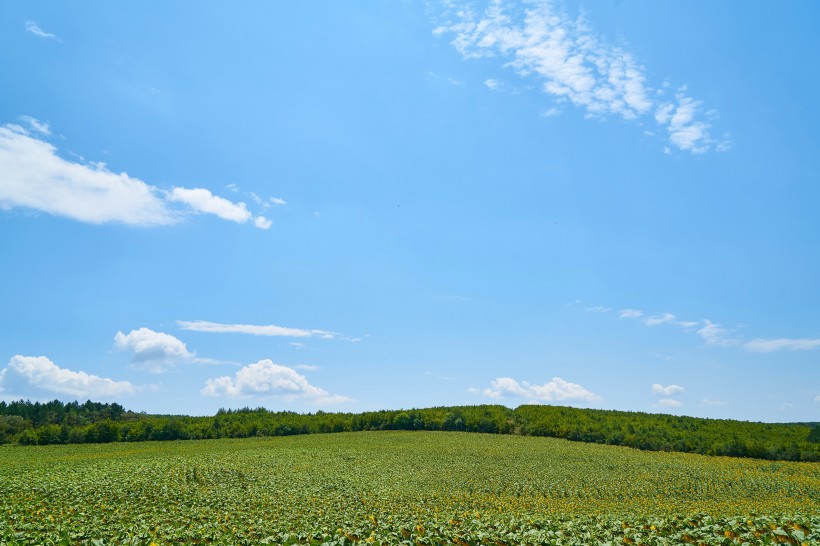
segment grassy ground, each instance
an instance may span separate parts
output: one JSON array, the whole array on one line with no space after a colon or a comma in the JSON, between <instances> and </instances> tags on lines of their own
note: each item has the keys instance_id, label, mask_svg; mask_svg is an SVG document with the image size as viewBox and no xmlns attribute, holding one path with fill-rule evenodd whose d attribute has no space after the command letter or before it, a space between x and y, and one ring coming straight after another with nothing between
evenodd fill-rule
<instances>
[{"instance_id":1,"label":"grassy ground","mask_svg":"<svg viewBox=\"0 0 820 546\"><path fill-rule=\"evenodd\" d=\"M706 544L820 544L820 463L790 463L653 452L543 438L436 432L364 432L262 439L0 448L0 544L165 544L174 543L255 544L304 542L338 544L358 541L395 544L589 544L593 543Z\"/></svg>"}]
</instances>

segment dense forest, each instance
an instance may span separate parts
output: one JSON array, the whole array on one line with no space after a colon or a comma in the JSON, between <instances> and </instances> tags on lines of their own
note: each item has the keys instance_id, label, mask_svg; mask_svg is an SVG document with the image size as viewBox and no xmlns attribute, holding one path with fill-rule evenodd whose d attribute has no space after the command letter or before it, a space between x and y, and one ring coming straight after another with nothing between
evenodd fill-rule
<instances>
[{"instance_id":1,"label":"dense forest","mask_svg":"<svg viewBox=\"0 0 820 546\"><path fill-rule=\"evenodd\" d=\"M128 411L118 404L86 403L55 401L44 403L19 400L11 403L0 402L0 444L44 445L48 444L126 442L136 441L234 438L374 430L409 430L460 431L554 437L577 441L626 446L645 450L668 451L795 461L820 461L820 423L772 424L617 411L583 409L541 405L526 405L513 409L498 405L465 406L355 413L317 413L303 414L285 411L273 412L262 408L218 411L216 415L203 417L152 415Z\"/></svg>"}]
</instances>

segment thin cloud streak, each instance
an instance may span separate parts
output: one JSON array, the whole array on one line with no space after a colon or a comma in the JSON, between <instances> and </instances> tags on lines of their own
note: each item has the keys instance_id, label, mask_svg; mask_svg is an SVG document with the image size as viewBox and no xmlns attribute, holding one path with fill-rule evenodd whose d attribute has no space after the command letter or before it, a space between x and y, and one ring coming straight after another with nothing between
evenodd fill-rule
<instances>
[{"instance_id":1,"label":"thin cloud streak","mask_svg":"<svg viewBox=\"0 0 820 546\"><path fill-rule=\"evenodd\" d=\"M59 37L52 33L47 32L40 28L38 24L30 20L25 22L25 30L30 33L41 38L57 40L59 41Z\"/></svg>"},{"instance_id":2,"label":"thin cloud streak","mask_svg":"<svg viewBox=\"0 0 820 546\"><path fill-rule=\"evenodd\" d=\"M747 351L754 352L768 353L783 350L795 351L802 350L812 350L820 348L820 339L816 338L800 338L796 339L782 338L776 339L754 339L743 344L743 349Z\"/></svg>"},{"instance_id":3,"label":"thin cloud streak","mask_svg":"<svg viewBox=\"0 0 820 546\"><path fill-rule=\"evenodd\" d=\"M214 333L239 333L260 336L287 337L310 337L317 336L326 339L331 339L337 336L335 333L316 329L311 330L285 327L273 325L231 324L216 323L207 321L197 320L195 321L176 321L177 325L184 330Z\"/></svg>"}]
</instances>

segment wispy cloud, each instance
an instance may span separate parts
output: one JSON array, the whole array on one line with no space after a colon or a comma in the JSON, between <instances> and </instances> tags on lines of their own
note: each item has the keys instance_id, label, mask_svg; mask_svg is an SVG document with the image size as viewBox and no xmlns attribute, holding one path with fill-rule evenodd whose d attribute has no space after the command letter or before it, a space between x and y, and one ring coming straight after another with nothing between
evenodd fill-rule
<instances>
[{"instance_id":1,"label":"wispy cloud","mask_svg":"<svg viewBox=\"0 0 820 546\"><path fill-rule=\"evenodd\" d=\"M728 404L724 401L712 399L704 399L700 402L702 406L713 407L720 407L725 406Z\"/></svg>"},{"instance_id":2,"label":"wispy cloud","mask_svg":"<svg viewBox=\"0 0 820 546\"><path fill-rule=\"evenodd\" d=\"M766 353L781 351L808 351L820 348L820 338L758 338L746 341L734 330L705 318L700 321L688 321L680 320L672 313L666 312L641 319L645 325L651 327L667 324L678 326L689 332L694 331L707 345L721 347L735 347L749 352ZM625 308L618 311L619 318L641 318L645 314L639 309ZM587 307L587 311L594 312L609 311L608 307L601 306Z\"/></svg>"},{"instance_id":3,"label":"wispy cloud","mask_svg":"<svg viewBox=\"0 0 820 546\"><path fill-rule=\"evenodd\" d=\"M731 336L729 330L707 319L703 319L703 327L697 330L697 334L709 345L722 346L727 346L736 345L738 340L732 337Z\"/></svg>"},{"instance_id":4,"label":"wispy cloud","mask_svg":"<svg viewBox=\"0 0 820 546\"><path fill-rule=\"evenodd\" d=\"M262 336L287 337L320 337L326 339L332 339L339 335L335 333L316 329L304 329L284 327L275 325L228 324L227 324L199 320L195 321L176 321L177 325L184 330L215 333L238 333Z\"/></svg>"},{"instance_id":5,"label":"wispy cloud","mask_svg":"<svg viewBox=\"0 0 820 546\"><path fill-rule=\"evenodd\" d=\"M292 368L273 363L270 359L265 359L244 367L237 372L234 377L226 376L208 379L201 393L206 396L242 398L257 397L280 396L290 400L299 399L315 404L324 405L344 402L351 400L344 396L332 394L323 389L310 384L307 378L297 372Z\"/></svg>"},{"instance_id":6,"label":"wispy cloud","mask_svg":"<svg viewBox=\"0 0 820 546\"><path fill-rule=\"evenodd\" d=\"M171 225L180 221L185 212L208 213L229 221L245 223L254 218L244 203L235 203L214 195L208 189L176 187L169 191L159 189L125 173L115 173L107 169L105 164L69 161L59 156L55 147L44 139L51 132L48 124L28 116L22 116L28 128L15 124L0 125L0 172L4 173L0 181L0 209L27 208L92 224L117 223L139 226ZM266 229L270 227L270 221L259 215L254 221L257 228ZM174 207L173 204L184 204L184 208Z\"/></svg>"},{"instance_id":7,"label":"wispy cloud","mask_svg":"<svg viewBox=\"0 0 820 546\"><path fill-rule=\"evenodd\" d=\"M644 313L640 310L626 308L628 309L621 309L619 312L619 318L640 318Z\"/></svg>"},{"instance_id":8,"label":"wispy cloud","mask_svg":"<svg viewBox=\"0 0 820 546\"><path fill-rule=\"evenodd\" d=\"M45 356L38 357L15 355L0 373L0 390L17 396L28 396L33 391L68 396L78 398L113 398L136 393L137 389L129 381L118 381L60 367Z\"/></svg>"},{"instance_id":9,"label":"wispy cloud","mask_svg":"<svg viewBox=\"0 0 820 546\"><path fill-rule=\"evenodd\" d=\"M666 399L662 399L658 401L655 405L659 407L674 408L683 406L683 404L680 400L670 399Z\"/></svg>"},{"instance_id":10,"label":"wispy cloud","mask_svg":"<svg viewBox=\"0 0 820 546\"><path fill-rule=\"evenodd\" d=\"M782 338L776 339L754 339L743 344L742 346L744 350L754 352L761 352L765 353L783 350L795 351L802 350L812 350L820 348L820 338L800 338L796 339Z\"/></svg>"},{"instance_id":11,"label":"wispy cloud","mask_svg":"<svg viewBox=\"0 0 820 546\"><path fill-rule=\"evenodd\" d=\"M437 19L441 24L433 31L436 36L452 35L451 43L466 59L483 58L501 58L503 67L512 69L520 76L534 78L540 82L542 90L557 103L567 102L585 110L589 117L615 116L632 121L651 115L659 125L666 128L670 145L694 153L702 153L708 150L725 147L710 135L710 124L700 117L701 102L689 97L685 87L679 88L673 99L664 100L664 87L654 88L647 83L646 70L626 47L608 43L597 35L585 17L572 18L552 1L537 1L521 4L512 1L494 0L482 10L469 1L447 1Z\"/></svg>"},{"instance_id":12,"label":"wispy cloud","mask_svg":"<svg viewBox=\"0 0 820 546\"><path fill-rule=\"evenodd\" d=\"M487 79L482 83L488 88L492 90L498 90L503 86L503 82L498 81L500 80L492 79Z\"/></svg>"},{"instance_id":13,"label":"wispy cloud","mask_svg":"<svg viewBox=\"0 0 820 546\"><path fill-rule=\"evenodd\" d=\"M644 324L648 326L654 326L666 323L672 323L676 322L676 315L667 312L662 314L649 317L644 320Z\"/></svg>"},{"instance_id":14,"label":"wispy cloud","mask_svg":"<svg viewBox=\"0 0 820 546\"><path fill-rule=\"evenodd\" d=\"M38 24L30 20L25 22L25 30L30 33L41 38L59 40L58 36L52 33L47 32L42 29Z\"/></svg>"},{"instance_id":15,"label":"wispy cloud","mask_svg":"<svg viewBox=\"0 0 820 546\"><path fill-rule=\"evenodd\" d=\"M491 385L483 391L484 395L491 398L500 398L510 396L527 398L534 401L546 402L563 401L574 401L591 402L600 401L601 397L586 389L579 384L568 382L559 377L555 377L550 381L541 385L533 384L525 381L520 383L512 378L500 377L491 381Z\"/></svg>"}]
</instances>

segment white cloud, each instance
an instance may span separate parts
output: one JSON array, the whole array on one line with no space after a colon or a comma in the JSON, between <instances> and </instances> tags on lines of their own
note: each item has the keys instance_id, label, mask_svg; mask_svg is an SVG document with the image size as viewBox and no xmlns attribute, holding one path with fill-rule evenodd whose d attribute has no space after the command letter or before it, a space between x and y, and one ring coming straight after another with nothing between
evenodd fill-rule
<instances>
[{"instance_id":1,"label":"white cloud","mask_svg":"<svg viewBox=\"0 0 820 546\"><path fill-rule=\"evenodd\" d=\"M23 127L7 124L0 127L0 172L4 173L0 181L0 208L25 207L90 223L118 222L135 225L160 225L174 223L175 217L166 207L155 188L125 173L115 174L99 164L93 166L67 161L57 156L55 147L49 143L33 137Z\"/></svg>"},{"instance_id":2,"label":"white cloud","mask_svg":"<svg viewBox=\"0 0 820 546\"><path fill-rule=\"evenodd\" d=\"M648 326L654 326L666 323L675 322L677 317L671 313L663 313L663 314L650 317L646 318L643 322Z\"/></svg>"},{"instance_id":3,"label":"white cloud","mask_svg":"<svg viewBox=\"0 0 820 546\"><path fill-rule=\"evenodd\" d=\"M673 399L662 399L655 405L661 407L679 407L683 406L683 403L677 400Z\"/></svg>"},{"instance_id":4,"label":"white cloud","mask_svg":"<svg viewBox=\"0 0 820 546\"><path fill-rule=\"evenodd\" d=\"M27 394L33 389L80 398L109 398L133 394L137 391L129 381L115 381L108 378L104 378L81 371L74 371L60 367L44 356L34 357L15 355L0 375L0 385L3 391L17 395L23 396Z\"/></svg>"},{"instance_id":5,"label":"white cloud","mask_svg":"<svg viewBox=\"0 0 820 546\"><path fill-rule=\"evenodd\" d=\"M666 396L671 396L676 394L685 392L685 388L679 385L671 384L673 385L664 386L660 384L656 383L652 385L652 392L656 394L660 394Z\"/></svg>"},{"instance_id":6,"label":"white cloud","mask_svg":"<svg viewBox=\"0 0 820 546\"><path fill-rule=\"evenodd\" d=\"M655 118L660 125L666 125L670 141L679 148L696 154L708 151L715 142L709 134L710 124L696 119L696 115L702 103L685 95L686 88L682 87L676 95L676 104L667 103L661 105L656 109Z\"/></svg>"},{"instance_id":7,"label":"white cloud","mask_svg":"<svg viewBox=\"0 0 820 546\"><path fill-rule=\"evenodd\" d=\"M589 307L588 306L587 311L599 313L606 313L612 311L612 309L608 307L598 305L596 306Z\"/></svg>"},{"instance_id":8,"label":"white cloud","mask_svg":"<svg viewBox=\"0 0 820 546\"><path fill-rule=\"evenodd\" d=\"M491 381L491 386L483 391L484 395L493 398L498 398L509 396L524 397L543 402L560 401L578 401L593 402L601 400L599 396L585 389L579 384L568 382L559 377L555 377L550 381L542 385L535 385L525 382L520 383L512 378L500 377Z\"/></svg>"},{"instance_id":9,"label":"white cloud","mask_svg":"<svg viewBox=\"0 0 820 546\"><path fill-rule=\"evenodd\" d=\"M43 30L33 21L28 20L25 24L25 30L37 36L42 38L60 40L55 34L47 32Z\"/></svg>"},{"instance_id":10,"label":"white cloud","mask_svg":"<svg viewBox=\"0 0 820 546\"><path fill-rule=\"evenodd\" d=\"M51 132L49 125L29 116L21 116L22 120L28 125L28 129L16 124L0 125L0 172L4 173L0 181L0 209L24 207L93 224L101 224L111 222L142 226L170 225L180 220L180 211L170 208L169 203L182 203L194 211L210 213L226 220L243 223L253 218L244 203L236 204L212 194L209 190L201 188L192 189L177 187L168 193L124 173L117 174L108 170L104 164L69 161L57 155L57 150L53 145L39 137L47 137ZM270 228L270 221L260 215L254 222L257 227L265 229Z\"/></svg>"},{"instance_id":11,"label":"white cloud","mask_svg":"<svg viewBox=\"0 0 820 546\"><path fill-rule=\"evenodd\" d=\"M257 216L254 220L255 227L265 230L269 229L272 225L272 221L263 216Z\"/></svg>"},{"instance_id":12,"label":"white cloud","mask_svg":"<svg viewBox=\"0 0 820 546\"><path fill-rule=\"evenodd\" d=\"M274 205L280 206L286 204L286 200L279 198L271 198L269 201Z\"/></svg>"},{"instance_id":13,"label":"white cloud","mask_svg":"<svg viewBox=\"0 0 820 546\"><path fill-rule=\"evenodd\" d=\"M47 136L51 135L50 125L35 118L30 116L24 115L25 116L20 116L20 120L24 122L28 125L30 129L37 133Z\"/></svg>"},{"instance_id":14,"label":"white cloud","mask_svg":"<svg viewBox=\"0 0 820 546\"><path fill-rule=\"evenodd\" d=\"M345 396L333 395L318 387L311 385L306 378L291 368L273 363L270 359L265 359L240 369L233 378L226 376L208 379L201 393L207 396L222 397L282 396L288 399L301 399L321 405L349 401Z\"/></svg>"},{"instance_id":15,"label":"white cloud","mask_svg":"<svg viewBox=\"0 0 820 546\"><path fill-rule=\"evenodd\" d=\"M309 330L305 329L291 328L271 325L228 324L224 324L198 320L199 321L175 321L184 330L215 333L239 333L263 336L300 337L308 337L317 336L327 340L336 337L336 333L315 329Z\"/></svg>"},{"instance_id":16,"label":"white cloud","mask_svg":"<svg viewBox=\"0 0 820 546\"><path fill-rule=\"evenodd\" d=\"M644 313L640 310L626 308L628 309L621 309L619 312L619 318L640 318Z\"/></svg>"},{"instance_id":17,"label":"white cloud","mask_svg":"<svg viewBox=\"0 0 820 546\"><path fill-rule=\"evenodd\" d=\"M209 190L202 188L186 189L188 188L175 187L168 195L168 199L173 202L181 202L187 205L195 211L205 213L213 214L222 219L239 223L244 223L251 219L252 215L247 209L245 203L234 203L226 199L213 195Z\"/></svg>"},{"instance_id":18,"label":"white cloud","mask_svg":"<svg viewBox=\"0 0 820 546\"><path fill-rule=\"evenodd\" d=\"M736 339L729 337L729 331L717 324L707 319L703 319L704 326L696 332L708 345L723 346L729 346L734 345L738 342Z\"/></svg>"},{"instance_id":19,"label":"white cloud","mask_svg":"<svg viewBox=\"0 0 820 546\"><path fill-rule=\"evenodd\" d=\"M790 410L794 408L794 403L785 402L778 408L782 411L786 411Z\"/></svg>"},{"instance_id":20,"label":"white cloud","mask_svg":"<svg viewBox=\"0 0 820 546\"><path fill-rule=\"evenodd\" d=\"M572 19L553 2L546 1L526 3L524 8L513 2L497 0L490 3L481 15L477 15L470 2L446 2L441 24L436 27L433 34L440 36L448 33L454 36L451 43L466 58L500 58L509 59L502 66L513 68L521 77L536 77L545 93L585 109L589 117L618 116L627 120L634 120L653 113L657 122L667 127L669 140L675 147L695 153L706 151L714 144L709 134L710 125L697 118L700 103L685 95L685 88L679 89L675 103L658 104L656 97L661 96L646 81L645 70L634 56L623 47L606 43L597 36L583 17Z\"/></svg>"},{"instance_id":21,"label":"white cloud","mask_svg":"<svg viewBox=\"0 0 820 546\"><path fill-rule=\"evenodd\" d=\"M180 361L193 358L194 354L188 350L184 342L171 335L159 332L144 327L137 330L133 330L126 335L118 331L114 337L114 346L120 350L129 350L133 352L133 362L140 368L156 373L160 373L172 368Z\"/></svg>"},{"instance_id":22,"label":"white cloud","mask_svg":"<svg viewBox=\"0 0 820 546\"><path fill-rule=\"evenodd\" d=\"M499 90L503 85L503 83L498 80L494 79L488 79L483 82L485 86L494 91Z\"/></svg>"},{"instance_id":23,"label":"white cloud","mask_svg":"<svg viewBox=\"0 0 820 546\"><path fill-rule=\"evenodd\" d=\"M782 338L776 339L754 339L743 344L743 349L753 352L763 352L767 353L782 350L788 350L792 351L803 350L812 350L820 348L820 338L798 338L796 339Z\"/></svg>"}]
</instances>

